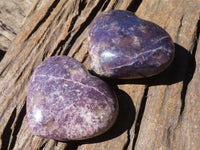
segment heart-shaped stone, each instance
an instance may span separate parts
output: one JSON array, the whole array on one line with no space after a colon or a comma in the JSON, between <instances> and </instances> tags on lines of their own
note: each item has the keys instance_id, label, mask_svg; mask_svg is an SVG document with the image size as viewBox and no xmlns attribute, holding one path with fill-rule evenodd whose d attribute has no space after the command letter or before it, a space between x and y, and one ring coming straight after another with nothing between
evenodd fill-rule
<instances>
[{"instance_id":1,"label":"heart-shaped stone","mask_svg":"<svg viewBox=\"0 0 200 150\"><path fill-rule=\"evenodd\" d=\"M167 68L172 61L174 56L174 45L172 40L168 33L163 29L157 25L151 22L143 20L139 18L131 12L119 10L114 10L105 12L96 17L91 24L89 30L88 42L89 46L89 55L91 59L91 67L95 73L101 76L107 77L120 78L138 78L151 76L159 73Z\"/></svg>"},{"instance_id":2,"label":"heart-shaped stone","mask_svg":"<svg viewBox=\"0 0 200 150\"><path fill-rule=\"evenodd\" d=\"M79 140L93 137L103 133L111 127L116 119L118 111L118 103L113 92L105 82L98 78L89 74L89 73L82 64L72 58L65 56L55 56L46 60L39 65L34 72L31 78L27 98L27 120L30 131L37 135L48 138L52 138L58 140Z\"/></svg>"}]
</instances>

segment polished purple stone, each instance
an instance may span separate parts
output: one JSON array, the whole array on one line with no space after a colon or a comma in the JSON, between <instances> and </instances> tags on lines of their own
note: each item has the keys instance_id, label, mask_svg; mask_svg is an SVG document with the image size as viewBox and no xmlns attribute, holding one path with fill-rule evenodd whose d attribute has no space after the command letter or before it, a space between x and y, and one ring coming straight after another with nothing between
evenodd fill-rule
<instances>
[{"instance_id":1,"label":"polished purple stone","mask_svg":"<svg viewBox=\"0 0 200 150\"><path fill-rule=\"evenodd\" d=\"M118 111L118 104L115 96L113 92L105 82L98 78L89 74L89 73L82 64L72 58L65 56L55 56L46 60L39 65L34 72L31 78L27 98L27 118L29 130L36 135L48 138L52 138L58 140L77 140L89 138L96 136L104 132L112 126L116 118Z\"/></svg>"},{"instance_id":2,"label":"polished purple stone","mask_svg":"<svg viewBox=\"0 0 200 150\"><path fill-rule=\"evenodd\" d=\"M174 56L174 45L172 40L168 33L163 29L157 25L151 22L143 20L139 18L131 12L119 10L114 10L105 12L96 17L91 24L89 30L88 42L89 46L89 54L91 61L91 67L95 73L101 76L107 77L120 78L138 78L151 76L159 73L168 67L172 61Z\"/></svg>"}]
</instances>

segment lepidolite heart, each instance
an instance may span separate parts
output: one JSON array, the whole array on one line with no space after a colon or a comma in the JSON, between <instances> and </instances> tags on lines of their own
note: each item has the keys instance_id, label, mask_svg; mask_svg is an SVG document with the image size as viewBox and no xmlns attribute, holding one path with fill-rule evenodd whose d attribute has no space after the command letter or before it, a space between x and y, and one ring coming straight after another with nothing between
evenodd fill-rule
<instances>
[{"instance_id":1,"label":"lepidolite heart","mask_svg":"<svg viewBox=\"0 0 200 150\"><path fill-rule=\"evenodd\" d=\"M31 78L30 84L27 97L27 116L28 126L31 132L42 137L51 138L59 140L76 140L89 138L101 134L111 127L115 120L118 112L118 104L115 96L113 92L105 82L96 77L89 74L89 73L82 64L72 58L65 56L55 56L46 60L39 65L34 72Z\"/></svg>"},{"instance_id":2,"label":"lepidolite heart","mask_svg":"<svg viewBox=\"0 0 200 150\"><path fill-rule=\"evenodd\" d=\"M143 20L139 18L131 12L119 10L113 10L111 11L105 12L96 17L91 24L89 30L88 40L89 46L89 55L91 59L91 67L98 75L106 77L121 78L138 78L151 76L157 74L166 69L172 61L174 56L174 45L171 38L167 32L163 29L157 25L151 22Z\"/></svg>"}]
</instances>

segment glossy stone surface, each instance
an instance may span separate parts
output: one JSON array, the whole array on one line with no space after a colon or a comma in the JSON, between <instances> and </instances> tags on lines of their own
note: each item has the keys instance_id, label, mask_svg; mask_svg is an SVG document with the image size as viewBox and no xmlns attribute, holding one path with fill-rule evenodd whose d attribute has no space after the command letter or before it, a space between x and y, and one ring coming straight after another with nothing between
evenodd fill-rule
<instances>
[{"instance_id":1,"label":"glossy stone surface","mask_svg":"<svg viewBox=\"0 0 200 150\"><path fill-rule=\"evenodd\" d=\"M117 116L118 110L118 104L115 96L113 92L105 82L96 77L89 74L89 73L82 64L72 58L65 56L55 56L46 60L39 65L34 72L31 78L27 98L27 120L29 129L33 134L44 137L59 140L76 140L89 138L100 134L104 132L112 126Z\"/></svg>"},{"instance_id":2,"label":"glossy stone surface","mask_svg":"<svg viewBox=\"0 0 200 150\"><path fill-rule=\"evenodd\" d=\"M151 76L159 73L168 67L172 61L174 56L174 45L172 40L167 32L163 29L157 25L151 22L143 20L139 18L131 12L119 10L114 10L105 12L96 17L91 24L89 30L88 42L89 46L89 54L91 61L91 67L95 73L101 76L107 77L120 78L138 78Z\"/></svg>"}]
</instances>

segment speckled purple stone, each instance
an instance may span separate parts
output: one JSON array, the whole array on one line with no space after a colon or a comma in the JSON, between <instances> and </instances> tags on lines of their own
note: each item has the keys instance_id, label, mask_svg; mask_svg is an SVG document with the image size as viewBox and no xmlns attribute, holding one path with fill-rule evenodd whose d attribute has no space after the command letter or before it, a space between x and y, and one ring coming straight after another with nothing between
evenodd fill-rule
<instances>
[{"instance_id":1,"label":"speckled purple stone","mask_svg":"<svg viewBox=\"0 0 200 150\"><path fill-rule=\"evenodd\" d=\"M27 118L29 130L36 135L48 138L52 138L58 140L77 140L89 138L101 134L111 127L117 117L118 109L118 104L115 96L113 92L105 82L96 77L89 74L89 73L82 64L72 58L65 56L55 56L46 60L39 65L34 72L31 78L30 84L27 97Z\"/></svg>"},{"instance_id":2,"label":"speckled purple stone","mask_svg":"<svg viewBox=\"0 0 200 150\"><path fill-rule=\"evenodd\" d=\"M139 18L131 12L119 10L113 10L111 11L105 12L96 17L91 24L89 30L89 35L88 39L89 47L89 53L91 60L91 66L94 72L101 76L107 77L120 78L138 78L151 76L159 73L167 68L172 61L174 56L174 45L172 40L168 33L163 29L157 25L151 22L143 20Z\"/></svg>"}]
</instances>

